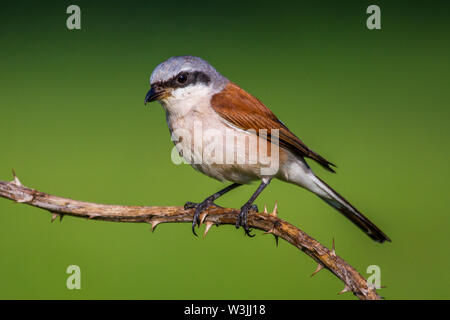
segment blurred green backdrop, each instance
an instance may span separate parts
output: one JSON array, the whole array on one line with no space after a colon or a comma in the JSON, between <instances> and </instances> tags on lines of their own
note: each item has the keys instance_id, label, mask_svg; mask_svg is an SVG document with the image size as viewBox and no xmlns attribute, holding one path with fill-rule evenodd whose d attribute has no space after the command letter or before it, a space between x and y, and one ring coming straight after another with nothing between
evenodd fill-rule
<instances>
[{"instance_id":1,"label":"blurred green backdrop","mask_svg":"<svg viewBox=\"0 0 450 320\"><path fill-rule=\"evenodd\" d=\"M328 246L334 237L338 253L365 275L369 264L381 267L382 296L389 299L450 298L449 213L449 118L450 80L449 7L445 2L376 1L382 12L382 30L371 31L366 28L366 9L373 1L282 2L140 1L105 2L77 1L82 13L82 30L70 31L66 26L68 0L53 3L17 1L1 5L0 52L0 124L3 134L0 152L0 180L10 180L12 167L25 185L62 196L101 203L147 205L183 205L186 200L199 201L223 186L185 165L177 166L170 161L171 143L162 108L158 104L142 105L151 72L156 65L171 56L186 54L201 56L211 62L222 73L266 103L309 146L339 166L335 176L312 164L317 173L365 213L392 238L393 243L378 245L315 196L295 186L275 181L257 201L261 209L265 202L270 209L278 199L280 215ZM355 299L351 294L337 295L343 285L327 271L310 278L316 266L312 260L283 241L276 248L272 237L260 235L250 240L231 226L213 228L206 239L193 237L189 225L161 225L152 235L149 225L100 222L65 217L63 221L50 224L50 213L0 198L0 298L77 299ZM222 205L240 207L257 185L236 190L219 201ZM72 264L81 266L82 290L67 290L65 268Z\"/></svg>"}]
</instances>

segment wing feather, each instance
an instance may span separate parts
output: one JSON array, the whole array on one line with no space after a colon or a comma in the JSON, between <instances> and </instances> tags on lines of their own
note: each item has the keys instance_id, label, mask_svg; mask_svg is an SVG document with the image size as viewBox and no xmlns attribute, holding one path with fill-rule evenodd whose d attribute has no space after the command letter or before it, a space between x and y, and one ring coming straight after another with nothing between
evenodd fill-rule
<instances>
[{"instance_id":1,"label":"wing feather","mask_svg":"<svg viewBox=\"0 0 450 320\"><path fill-rule=\"evenodd\" d=\"M233 125L244 130L254 129L257 133L262 129L267 129L267 139L271 142L271 130L275 129L279 129L279 146L288 150L301 157L306 157L314 160L326 169L332 172L335 172L331 166L336 166L309 148L296 136L273 114L271 110L255 97L244 90L235 84L230 82L221 92L214 95L211 102L213 108L218 115Z\"/></svg>"}]
</instances>

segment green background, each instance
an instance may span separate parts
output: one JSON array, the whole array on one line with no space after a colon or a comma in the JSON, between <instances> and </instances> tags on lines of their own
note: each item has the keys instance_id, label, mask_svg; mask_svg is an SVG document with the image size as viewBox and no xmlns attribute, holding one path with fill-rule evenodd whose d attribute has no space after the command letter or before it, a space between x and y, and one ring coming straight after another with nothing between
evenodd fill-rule
<instances>
[{"instance_id":1,"label":"green background","mask_svg":"<svg viewBox=\"0 0 450 320\"><path fill-rule=\"evenodd\" d=\"M1 146L0 180L10 180L13 167L24 185L61 196L102 203L137 205L183 205L186 200L199 201L224 186L185 165L175 166L170 159L172 145L162 109L156 102L145 107L142 101L149 87L148 79L155 66L172 55L198 55L211 62L219 71L267 104L306 144L339 166L336 176L311 163L313 169L384 230L394 242L381 245L370 240L351 223L313 195L293 185L275 181L256 202L261 207L279 202L279 215L330 247L334 237L337 253L367 277L366 268L373 264L381 267L381 295L389 299L450 299L449 210L449 118L450 80L449 7L446 2L376 1L382 12L382 30L367 30L365 10L373 1L336 2L211 2L170 1L74 2L81 7L82 30L70 31L66 26L68 0L53 3L20 1L2 5L0 16L0 109ZM212 229L206 239L193 237L189 224L161 224L152 235L149 225L90 221L69 217L51 224L48 212L0 198L0 299L115 299L356 299L349 293L337 296L344 285L326 270L311 278L316 265L311 259L282 240L277 248L272 237L258 233L252 240L230 225ZM239 208L256 188L256 184L238 189L217 203ZM66 289L66 267L72 264L81 266L81 290Z\"/></svg>"}]
</instances>

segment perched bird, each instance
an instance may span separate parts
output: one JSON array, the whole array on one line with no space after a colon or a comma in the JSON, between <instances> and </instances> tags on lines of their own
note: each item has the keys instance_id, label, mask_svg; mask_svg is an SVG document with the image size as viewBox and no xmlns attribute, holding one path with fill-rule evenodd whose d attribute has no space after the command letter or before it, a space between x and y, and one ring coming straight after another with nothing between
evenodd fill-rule
<instances>
[{"instance_id":1,"label":"perched bird","mask_svg":"<svg viewBox=\"0 0 450 320\"><path fill-rule=\"evenodd\" d=\"M267 186L273 178L292 183L309 190L348 218L376 242L391 241L383 232L339 194L313 173L305 158L314 160L327 170L333 172L333 164L308 147L295 135L259 100L222 75L206 61L200 58L191 56L172 57L158 65L150 76L150 89L145 98L145 104L154 101L159 101L165 110L167 123L176 147L180 155L197 170L217 180L232 182L229 186L215 193L199 204L187 202L185 208L196 208L191 231L195 232L195 227L202 212L214 204L216 199L239 186L255 181L260 181L260 185L252 196L241 208L236 224L236 228L243 226L246 234L250 235L247 220L248 212L257 208L252 204L258 196ZM251 141L255 142L252 148Z\"/></svg>"}]
</instances>

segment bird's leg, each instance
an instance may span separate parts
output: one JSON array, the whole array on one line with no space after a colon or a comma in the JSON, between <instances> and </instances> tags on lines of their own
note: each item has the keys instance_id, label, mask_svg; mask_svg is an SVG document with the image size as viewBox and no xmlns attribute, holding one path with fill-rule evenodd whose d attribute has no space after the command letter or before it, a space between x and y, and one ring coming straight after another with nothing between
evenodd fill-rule
<instances>
[{"instance_id":1,"label":"bird's leg","mask_svg":"<svg viewBox=\"0 0 450 320\"><path fill-rule=\"evenodd\" d=\"M272 178L266 179L268 180L263 179L260 185L255 192L248 201L248 202L243 205L237 219L236 224L236 228L243 226L246 235L252 237L255 235L251 235L247 223L248 212L255 209L255 205L252 204L259 195L267 186L271 181ZM256 211L258 211L257 208L256 206Z\"/></svg>"},{"instance_id":2,"label":"bird's leg","mask_svg":"<svg viewBox=\"0 0 450 320\"><path fill-rule=\"evenodd\" d=\"M192 226L192 230L194 234L194 235L198 236L197 235L195 231L195 226L200 223L200 214L211 206L218 206L213 202L217 199L226 193L242 185L237 183L233 183L233 184L219 191L205 199L204 201L200 203L186 202L185 206L183 207L186 209L190 209L194 208L196 209L194 215Z\"/></svg>"}]
</instances>

